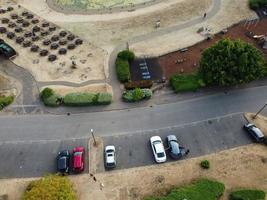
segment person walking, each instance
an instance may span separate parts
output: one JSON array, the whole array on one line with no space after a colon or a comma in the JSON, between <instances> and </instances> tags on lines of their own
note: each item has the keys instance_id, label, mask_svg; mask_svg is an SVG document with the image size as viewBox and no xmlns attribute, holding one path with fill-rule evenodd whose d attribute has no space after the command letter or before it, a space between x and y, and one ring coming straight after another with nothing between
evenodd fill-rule
<instances>
[{"instance_id":1,"label":"person walking","mask_svg":"<svg viewBox=\"0 0 267 200\"><path fill-rule=\"evenodd\" d=\"M203 19L205 19L207 15L206 11L203 16Z\"/></svg>"}]
</instances>

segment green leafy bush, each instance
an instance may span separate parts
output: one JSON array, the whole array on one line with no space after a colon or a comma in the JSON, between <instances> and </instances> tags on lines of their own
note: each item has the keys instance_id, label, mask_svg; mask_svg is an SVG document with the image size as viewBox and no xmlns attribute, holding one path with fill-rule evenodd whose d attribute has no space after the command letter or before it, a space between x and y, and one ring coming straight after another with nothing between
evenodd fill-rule
<instances>
[{"instance_id":1,"label":"green leafy bush","mask_svg":"<svg viewBox=\"0 0 267 200\"><path fill-rule=\"evenodd\" d=\"M152 97L152 91L149 89L145 89L135 88L137 89L126 91L124 92L122 98L123 96L123 100L127 102L135 102L140 101L146 99L148 99Z\"/></svg>"},{"instance_id":2,"label":"green leafy bush","mask_svg":"<svg viewBox=\"0 0 267 200\"><path fill-rule=\"evenodd\" d=\"M201 160L200 166L204 169L209 169L210 168L210 164L208 160L203 160L202 162Z\"/></svg>"},{"instance_id":3,"label":"green leafy bush","mask_svg":"<svg viewBox=\"0 0 267 200\"><path fill-rule=\"evenodd\" d=\"M60 200L77 200L77 197L72 184L68 178L63 176L54 175L50 175L41 179L33 181L29 184L21 200Z\"/></svg>"},{"instance_id":4,"label":"green leafy bush","mask_svg":"<svg viewBox=\"0 0 267 200\"><path fill-rule=\"evenodd\" d=\"M117 76L119 81L123 83L126 82L128 82L130 79L130 73L129 64L127 60L124 60L120 58L117 58L115 65L116 63L116 70Z\"/></svg>"},{"instance_id":5,"label":"green leafy bush","mask_svg":"<svg viewBox=\"0 0 267 200\"><path fill-rule=\"evenodd\" d=\"M45 87L47 88L43 89L40 95L42 100L43 100L50 97L54 94L54 92L51 88Z\"/></svg>"},{"instance_id":6,"label":"green leafy bush","mask_svg":"<svg viewBox=\"0 0 267 200\"><path fill-rule=\"evenodd\" d=\"M199 75L194 73L195 74L183 74L173 75L170 79L170 84L174 90L174 91L178 93L179 92L192 91L196 91L198 88L206 86L204 82Z\"/></svg>"},{"instance_id":7,"label":"green leafy bush","mask_svg":"<svg viewBox=\"0 0 267 200\"><path fill-rule=\"evenodd\" d=\"M192 184L181 187L174 189L165 197L153 197L145 198L145 200L186 200L184 199L191 200L217 200L221 197L224 192L225 188L224 184L221 183L216 181L205 179L201 179Z\"/></svg>"},{"instance_id":8,"label":"green leafy bush","mask_svg":"<svg viewBox=\"0 0 267 200\"><path fill-rule=\"evenodd\" d=\"M230 200L265 200L265 192L261 190L237 190L239 191L235 191L230 194Z\"/></svg>"},{"instance_id":9,"label":"green leafy bush","mask_svg":"<svg viewBox=\"0 0 267 200\"><path fill-rule=\"evenodd\" d=\"M70 93L66 95L65 96L63 99L64 104L67 106L85 106L92 105L96 104L97 100L97 94L95 93L83 93L77 92L79 93Z\"/></svg>"},{"instance_id":10,"label":"green leafy bush","mask_svg":"<svg viewBox=\"0 0 267 200\"><path fill-rule=\"evenodd\" d=\"M135 59L135 55L132 51L126 50L124 50L120 52L119 53L117 57L121 59L126 60L130 62L134 60Z\"/></svg>"},{"instance_id":11,"label":"green leafy bush","mask_svg":"<svg viewBox=\"0 0 267 200\"><path fill-rule=\"evenodd\" d=\"M267 0L249 0L249 5L251 9L257 9L262 6L267 5Z\"/></svg>"},{"instance_id":12,"label":"green leafy bush","mask_svg":"<svg viewBox=\"0 0 267 200\"><path fill-rule=\"evenodd\" d=\"M98 93L97 96L97 104L100 105L106 105L111 103L112 101L112 95L109 93Z\"/></svg>"},{"instance_id":13,"label":"green leafy bush","mask_svg":"<svg viewBox=\"0 0 267 200\"><path fill-rule=\"evenodd\" d=\"M0 96L0 110L1 110L5 107L11 104L14 100L14 96Z\"/></svg>"},{"instance_id":14,"label":"green leafy bush","mask_svg":"<svg viewBox=\"0 0 267 200\"><path fill-rule=\"evenodd\" d=\"M127 90L129 90L137 88L151 88L153 84L153 81L149 80L142 80L140 81L131 81L124 84L124 85Z\"/></svg>"},{"instance_id":15,"label":"green leafy bush","mask_svg":"<svg viewBox=\"0 0 267 200\"><path fill-rule=\"evenodd\" d=\"M265 76L266 70L265 62L264 58L262 54L258 49L251 45L245 42L238 40L223 39L204 51L201 58L199 72L205 83L209 85L222 86L228 86L240 84L249 82L260 78Z\"/></svg>"}]
</instances>

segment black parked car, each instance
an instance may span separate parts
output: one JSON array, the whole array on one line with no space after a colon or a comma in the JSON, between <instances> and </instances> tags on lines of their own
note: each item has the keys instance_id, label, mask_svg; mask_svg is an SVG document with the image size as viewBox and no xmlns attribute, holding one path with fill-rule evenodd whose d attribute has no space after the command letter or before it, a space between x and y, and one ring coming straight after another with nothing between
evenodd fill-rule
<instances>
[{"instance_id":1,"label":"black parked car","mask_svg":"<svg viewBox=\"0 0 267 200\"><path fill-rule=\"evenodd\" d=\"M254 124L250 123L248 123L244 125L244 129L248 131L253 138L258 142L264 142L265 138L264 135L259 128L257 128Z\"/></svg>"},{"instance_id":2,"label":"black parked car","mask_svg":"<svg viewBox=\"0 0 267 200\"><path fill-rule=\"evenodd\" d=\"M177 139L175 135L171 135L167 136L167 143L170 154L170 156L174 159L179 159L188 154L189 152L189 150L184 147L180 146Z\"/></svg>"},{"instance_id":3,"label":"black parked car","mask_svg":"<svg viewBox=\"0 0 267 200\"><path fill-rule=\"evenodd\" d=\"M4 42L4 40L0 39L0 55L3 54L7 59L8 57L8 59L13 57L16 56L16 52L11 46Z\"/></svg>"},{"instance_id":4,"label":"black parked car","mask_svg":"<svg viewBox=\"0 0 267 200\"><path fill-rule=\"evenodd\" d=\"M69 173L70 161L70 154L68 150L62 150L64 151L60 151L58 154L57 159L57 168L58 172L65 174L63 173Z\"/></svg>"}]
</instances>

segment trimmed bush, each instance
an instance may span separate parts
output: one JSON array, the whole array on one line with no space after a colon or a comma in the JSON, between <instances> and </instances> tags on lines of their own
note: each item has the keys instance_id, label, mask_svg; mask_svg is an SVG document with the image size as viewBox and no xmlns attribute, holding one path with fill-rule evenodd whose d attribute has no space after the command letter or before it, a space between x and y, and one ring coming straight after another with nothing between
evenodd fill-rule
<instances>
[{"instance_id":1,"label":"trimmed bush","mask_svg":"<svg viewBox=\"0 0 267 200\"><path fill-rule=\"evenodd\" d=\"M149 89L145 89L135 88L137 89L126 91L124 92L122 97L124 101L129 102L135 102L140 101L146 99L148 99L152 97L152 91Z\"/></svg>"},{"instance_id":2,"label":"trimmed bush","mask_svg":"<svg viewBox=\"0 0 267 200\"><path fill-rule=\"evenodd\" d=\"M249 82L260 78L265 76L266 71L265 60L262 53L255 47L248 43L238 40L222 39L217 43L213 45L204 51L201 58L199 72L204 81L207 85L220 86L229 86L236 85Z\"/></svg>"},{"instance_id":3,"label":"trimmed bush","mask_svg":"<svg viewBox=\"0 0 267 200\"><path fill-rule=\"evenodd\" d=\"M201 160L200 166L204 169L209 169L210 168L210 164L208 160L203 160L202 162Z\"/></svg>"},{"instance_id":4,"label":"trimmed bush","mask_svg":"<svg viewBox=\"0 0 267 200\"><path fill-rule=\"evenodd\" d=\"M129 61L130 62L134 60L135 59L135 55L132 51L126 50L119 52L118 56L117 57L122 59L125 60Z\"/></svg>"},{"instance_id":5,"label":"trimmed bush","mask_svg":"<svg viewBox=\"0 0 267 200\"><path fill-rule=\"evenodd\" d=\"M230 194L230 200L265 200L265 192L261 190L237 190L239 191L235 191Z\"/></svg>"},{"instance_id":6,"label":"trimmed bush","mask_svg":"<svg viewBox=\"0 0 267 200\"><path fill-rule=\"evenodd\" d=\"M117 76L119 81L123 83L126 82L128 82L130 79L130 71L129 64L127 60L124 60L120 58L117 58L115 65L116 63L116 70Z\"/></svg>"},{"instance_id":7,"label":"trimmed bush","mask_svg":"<svg viewBox=\"0 0 267 200\"><path fill-rule=\"evenodd\" d=\"M5 107L11 104L14 100L14 96L0 96L0 110L1 110Z\"/></svg>"},{"instance_id":8,"label":"trimmed bush","mask_svg":"<svg viewBox=\"0 0 267 200\"><path fill-rule=\"evenodd\" d=\"M224 184L221 183L216 181L205 179L201 179L192 184L181 187L174 189L165 197L153 197L145 198L145 200L186 200L184 199L193 200L217 200L223 195L225 188Z\"/></svg>"},{"instance_id":9,"label":"trimmed bush","mask_svg":"<svg viewBox=\"0 0 267 200\"><path fill-rule=\"evenodd\" d=\"M251 9L257 9L262 6L267 5L267 0L249 0L249 5Z\"/></svg>"},{"instance_id":10,"label":"trimmed bush","mask_svg":"<svg viewBox=\"0 0 267 200\"><path fill-rule=\"evenodd\" d=\"M125 89L129 90L137 88L151 88L153 85L153 81L149 80L142 80L140 81L131 81L124 84L125 88Z\"/></svg>"},{"instance_id":11,"label":"trimmed bush","mask_svg":"<svg viewBox=\"0 0 267 200\"><path fill-rule=\"evenodd\" d=\"M112 101L112 95L109 93L98 93L97 96L97 104L100 105L106 105L111 103Z\"/></svg>"},{"instance_id":12,"label":"trimmed bush","mask_svg":"<svg viewBox=\"0 0 267 200\"><path fill-rule=\"evenodd\" d=\"M76 200L78 199L75 192L72 184L68 178L64 176L53 175L49 175L41 179L33 181L29 184L22 198L22 200L58 200Z\"/></svg>"},{"instance_id":13,"label":"trimmed bush","mask_svg":"<svg viewBox=\"0 0 267 200\"><path fill-rule=\"evenodd\" d=\"M54 92L51 88L45 87L47 88L43 89L40 95L42 100L46 99L47 98L48 98L54 94Z\"/></svg>"},{"instance_id":14,"label":"trimmed bush","mask_svg":"<svg viewBox=\"0 0 267 200\"><path fill-rule=\"evenodd\" d=\"M97 100L97 94L95 93L83 93L77 92L79 93L70 93L66 95L65 96L63 99L64 104L67 106L87 106L96 104Z\"/></svg>"},{"instance_id":15,"label":"trimmed bush","mask_svg":"<svg viewBox=\"0 0 267 200\"><path fill-rule=\"evenodd\" d=\"M172 88L173 88L176 93L180 92L191 91L196 91L198 88L206 86L205 85L205 84L199 75L194 73L195 74L183 74L173 75L170 79L170 84Z\"/></svg>"}]
</instances>

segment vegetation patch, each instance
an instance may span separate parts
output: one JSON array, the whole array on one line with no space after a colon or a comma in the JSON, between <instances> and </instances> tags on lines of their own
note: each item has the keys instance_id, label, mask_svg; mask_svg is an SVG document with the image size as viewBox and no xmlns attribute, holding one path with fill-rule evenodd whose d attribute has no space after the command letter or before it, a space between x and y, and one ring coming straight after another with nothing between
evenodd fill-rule
<instances>
[{"instance_id":1,"label":"vegetation patch","mask_svg":"<svg viewBox=\"0 0 267 200\"><path fill-rule=\"evenodd\" d=\"M201 160L200 166L204 169L209 169L210 168L210 164L208 160L203 160L202 162Z\"/></svg>"},{"instance_id":2,"label":"vegetation patch","mask_svg":"<svg viewBox=\"0 0 267 200\"><path fill-rule=\"evenodd\" d=\"M261 190L239 190L232 192L230 195L230 200L265 200L265 192Z\"/></svg>"},{"instance_id":3,"label":"vegetation patch","mask_svg":"<svg viewBox=\"0 0 267 200\"><path fill-rule=\"evenodd\" d=\"M32 181L28 186L21 200L60 200L77 200L77 197L72 184L68 178L64 176L53 175L49 175L39 180Z\"/></svg>"},{"instance_id":4,"label":"vegetation patch","mask_svg":"<svg viewBox=\"0 0 267 200\"><path fill-rule=\"evenodd\" d=\"M153 85L153 81L149 80L142 80L140 81L131 81L124 84L125 88L125 89L129 90L137 88L151 88Z\"/></svg>"},{"instance_id":5,"label":"vegetation patch","mask_svg":"<svg viewBox=\"0 0 267 200\"><path fill-rule=\"evenodd\" d=\"M174 189L165 197L153 197L145 198L145 200L185 200L183 199L192 200L217 200L221 197L224 192L225 188L224 184L221 183L216 181L205 179L201 179L192 184L181 187Z\"/></svg>"},{"instance_id":6,"label":"vegetation patch","mask_svg":"<svg viewBox=\"0 0 267 200\"><path fill-rule=\"evenodd\" d=\"M0 96L0 110L1 110L5 107L11 104L14 100L14 96Z\"/></svg>"},{"instance_id":7,"label":"vegetation patch","mask_svg":"<svg viewBox=\"0 0 267 200\"><path fill-rule=\"evenodd\" d=\"M115 62L117 77L120 82L125 83L129 81L130 79L130 71L129 62L133 61L135 57L134 53L128 50L124 50L124 51L119 52L117 56L116 63Z\"/></svg>"},{"instance_id":8,"label":"vegetation patch","mask_svg":"<svg viewBox=\"0 0 267 200\"><path fill-rule=\"evenodd\" d=\"M170 84L174 90L174 91L178 93L179 92L191 91L195 91L201 87L204 87L205 85L205 84L202 79L197 73L192 73L194 74L183 74L173 75L170 79Z\"/></svg>"},{"instance_id":9,"label":"vegetation patch","mask_svg":"<svg viewBox=\"0 0 267 200\"><path fill-rule=\"evenodd\" d=\"M262 54L258 49L251 45L245 42L238 40L223 39L204 51L201 58L199 72L204 81L207 85L220 86L230 86L249 82L260 78L266 76L266 69L265 60Z\"/></svg>"},{"instance_id":10,"label":"vegetation patch","mask_svg":"<svg viewBox=\"0 0 267 200\"><path fill-rule=\"evenodd\" d=\"M261 7L262 6L263 6L267 5L267 0L249 0L249 5L251 9L257 9Z\"/></svg>"},{"instance_id":11,"label":"vegetation patch","mask_svg":"<svg viewBox=\"0 0 267 200\"><path fill-rule=\"evenodd\" d=\"M48 106L52 107L56 107L62 104L62 97L60 95L56 94L54 90L50 88L47 88L43 89L40 95L41 98L45 105Z\"/></svg>"},{"instance_id":12,"label":"vegetation patch","mask_svg":"<svg viewBox=\"0 0 267 200\"><path fill-rule=\"evenodd\" d=\"M65 96L63 100L64 104L67 106L87 106L96 104L97 100L97 96L96 93L83 93L77 92L79 93L70 93L66 95Z\"/></svg>"},{"instance_id":13,"label":"vegetation patch","mask_svg":"<svg viewBox=\"0 0 267 200\"><path fill-rule=\"evenodd\" d=\"M140 101L146 99L148 99L152 97L152 90L148 89L147 89L135 88L137 89L125 91L122 96L123 100L127 102L135 102Z\"/></svg>"}]
</instances>

